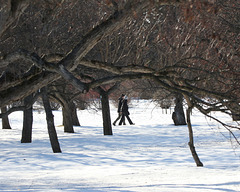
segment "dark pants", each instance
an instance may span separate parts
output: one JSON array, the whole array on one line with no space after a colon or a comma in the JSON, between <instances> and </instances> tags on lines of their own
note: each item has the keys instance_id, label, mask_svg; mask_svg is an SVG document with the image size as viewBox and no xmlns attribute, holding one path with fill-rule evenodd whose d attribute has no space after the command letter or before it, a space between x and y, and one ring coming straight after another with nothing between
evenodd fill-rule
<instances>
[{"instance_id":1,"label":"dark pants","mask_svg":"<svg viewBox=\"0 0 240 192\"><path fill-rule=\"evenodd\" d=\"M121 121L120 119L119 125L122 125L123 122L125 122L125 117L126 117L130 125L134 124L133 123L130 118L128 114L122 114Z\"/></svg>"},{"instance_id":2,"label":"dark pants","mask_svg":"<svg viewBox=\"0 0 240 192\"><path fill-rule=\"evenodd\" d=\"M122 113L120 112L119 111L117 119L113 122L113 124L114 126L121 117L122 117ZM123 124L125 124L125 120L124 118Z\"/></svg>"}]
</instances>

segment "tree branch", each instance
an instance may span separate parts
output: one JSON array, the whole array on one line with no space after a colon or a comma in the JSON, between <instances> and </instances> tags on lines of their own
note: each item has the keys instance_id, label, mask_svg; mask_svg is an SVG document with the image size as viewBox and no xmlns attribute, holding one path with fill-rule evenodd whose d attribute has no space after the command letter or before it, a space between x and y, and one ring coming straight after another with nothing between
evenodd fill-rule
<instances>
[{"instance_id":1,"label":"tree branch","mask_svg":"<svg viewBox=\"0 0 240 192\"><path fill-rule=\"evenodd\" d=\"M60 65L59 68L60 70L58 71L61 76L66 80L69 81L73 86L74 84L74 87L82 92L84 92L88 91L88 90L85 83L82 82L78 79L70 72L62 65Z\"/></svg>"},{"instance_id":2,"label":"tree branch","mask_svg":"<svg viewBox=\"0 0 240 192\"><path fill-rule=\"evenodd\" d=\"M63 65L67 70L71 71L75 69L87 53L105 36L111 34L115 30L121 28L124 24L127 18L133 14L133 11L137 13L141 11L151 4L150 1L145 1L137 2L134 0L129 0L125 7L121 11L116 12L112 15L105 21L104 21L94 28L82 38L82 39L68 55L58 63L58 66ZM48 72L43 72L42 74L34 76L31 80L31 82L27 81L13 88L8 89L0 92L0 107L25 97L55 80L61 77L59 74L55 74ZM29 83L27 88L27 83ZM42 79L44 76L44 80Z\"/></svg>"}]
</instances>

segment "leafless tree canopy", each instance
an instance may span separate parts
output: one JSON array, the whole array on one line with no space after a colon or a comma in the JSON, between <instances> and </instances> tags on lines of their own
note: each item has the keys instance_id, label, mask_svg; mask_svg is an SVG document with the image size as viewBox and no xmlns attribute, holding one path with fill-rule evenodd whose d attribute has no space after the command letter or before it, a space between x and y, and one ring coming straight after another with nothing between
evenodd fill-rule
<instances>
[{"instance_id":1,"label":"leafless tree canopy","mask_svg":"<svg viewBox=\"0 0 240 192\"><path fill-rule=\"evenodd\" d=\"M0 106L3 107L27 96L45 86L62 78L68 81L80 92L86 92L95 87L128 80L142 79L151 81L170 92L177 92L183 94L193 106L198 108L202 112L207 115L212 111L220 111L233 115L240 115L240 100L239 96L240 84L240 67L239 56L240 27L239 18L240 3L233 0L207 0L203 1L171 0L129 0L125 1L111 0L85 0L81 1L55 0L32 1L26 0L18 1L14 0L2 1L0 11L0 57Z\"/></svg>"}]
</instances>

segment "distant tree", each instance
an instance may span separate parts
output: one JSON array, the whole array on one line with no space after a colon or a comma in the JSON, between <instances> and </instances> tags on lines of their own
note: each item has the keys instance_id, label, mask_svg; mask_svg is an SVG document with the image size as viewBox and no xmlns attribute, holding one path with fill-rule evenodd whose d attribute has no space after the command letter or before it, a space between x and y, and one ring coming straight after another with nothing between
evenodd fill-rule
<instances>
[{"instance_id":1,"label":"distant tree","mask_svg":"<svg viewBox=\"0 0 240 192\"><path fill-rule=\"evenodd\" d=\"M11 129L11 127L9 121L8 115L4 115L2 118L2 129ZM7 112L7 107L6 106L1 108L1 113L3 113Z\"/></svg>"},{"instance_id":2,"label":"distant tree","mask_svg":"<svg viewBox=\"0 0 240 192\"><path fill-rule=\"evenodd\" d=\"M172 119L173 119L175 125L185 125L187 124L186 121L184 112L183 107L183 95L182 95L178 93L179 94L175 94L175 106L174 111L172 115Z\"/></svg>"}]
</instances>

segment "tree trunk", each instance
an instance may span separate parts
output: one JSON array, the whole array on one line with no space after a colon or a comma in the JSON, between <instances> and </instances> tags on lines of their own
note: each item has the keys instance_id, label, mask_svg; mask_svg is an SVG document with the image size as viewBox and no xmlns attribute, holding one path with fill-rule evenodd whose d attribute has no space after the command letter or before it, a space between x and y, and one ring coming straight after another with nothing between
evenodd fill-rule
<instances>
[{"instance_id":1,"label":"tree trunk","mask_svg":"<svg viewBox=\"0 0 240 192\"><path fill-rule=\"evenodd\" d=\"M230 109L232 116L232 120L235 121L240 121L240 116L239 111L237 114L236 110L237 112L237 109L234 110Z\"/></svg>"},{"instance_id":2,"label":"tree trunk","mask_svg":"<svg viewBox=\"0 0 240 192\"><path fill-rule=\"evenodd\" d=\"M80 126L80 124L77 114L77 109L74 103L72 101L72 117L73 125L76 126Z\"/></svg>"},{"instance_id":3,"label":"tree trunk","mask_svg":"<svg viewBox=\"0 0 240 192\"><path fill-rule=\"evenodd\" d=\"M74 105L73 101L63 94L62 95L58 89L58 87L54 86L55 91L56 89L55 96L60 102L62 106L62 114L63 118L64 132L69 133L74 133L74 130L73 125L80 126L80 124L77 117L75 103Z\"/></svg>"},{"instance_id":4,"label":"tree trunk","mask_svg":"<svg viewBox=\"0 0 240 192\"><path fill-rule=\"evenodd\" d=\"M233 121L240 121L240 115L238 114L233 114L232 117Z\"/></svg>"},{"instance_id":5,"label":"tree trunk","mask_svg":"<svg viewBox=\"0 0 240 192\"><path fill-rule=\"evenodd\" d=\"M193 132L190 118L192 107L188 107L186 114L187 112L187 122L189 134L189 142L188 144L190 148L193 158L197 166L201 166L202 168L203 164L200 160L195 149L194 143Z\"/></svg>"},{"instance_id":6,"label":"tree trunk","mask_svg":"<svg viewBox=\"0 0 240 192\"><path fill-rule=\"evenodd\" d=\"M186 124L185 116L183 108L183 96L180 94L176 94L175 102L175 106L174 111L172 115L172 119L173 119L175 125L186 125L187 123Z\"/></svg>"},{"instance_id":7,"label":"tree trunk","mask_svg":"<svg viewBox=\"0 0 240 192\"><path fill-rule=\"evenodd\" d=\"M32 141L32 129L33 117L32 106L29 108L24 110L23 113L23 123L22 136L21 143L31 143ZM24 100L24 104L25 106L30 102L31 102L33 98L32 93L31 95L25 98Z\"/></svg>"},{"instance_id":8,"label":"tree trunk","mask_svg":"<svg viewBox=\"0 0 240 192\"><path fill-rule=\"evenodd\" d=\"M238 108L239 110L239 104L233 103L227 103L226 105L229 110L231 111L232 119L234 121L240 121L240 116Z\"/></svg>"},{"instance_id":9,"label":"tree trunk","mask_svg":"<svg viewBox=\"0 0 240 192\"><path fill-rule=\"evenodd\" d=\"M2 118L2 129L11 129L11 127L9 121L8 115L4 116ZM1 108L1 112L4 113L7 111L7 107L6 106Z\"/></svg>"},{"instance_id":10,"label":"tree trunk","mask_svg":"<svg viewBox=\"0 0 240 192\"><path fill-rule=\"evenodd\" d=\"M46 117L48 130L50 141L52 148L53 152L56 153L61 153L60 145L59 144L57 134L54 123L54 116L53 116L49 100L47 93L46 88L42 88L41 90L42 94L42 98L44 107L46 113Z\"/></svg>"},{"instance_id":11,"label":"tree trunk","mask_svg":"<svg viewBox=\"0 0 240 192\"><path fill-rule=\"evenodd\" d=\"M69 102L64 102L64 104L62 110L63 118L64 132L69 133L74 133L73 124L73 120L72 113L71 104L70 106Z\"/></svg>"},{"instance_id":12,"label":"tree trunk","mask_svg":"<svg viewBox=\"0 0 240 192\"><path fill-rule=\"evenodd\" d=\"M113 135L112 130L111 122L110 111L109 102L108 93L103 91L101 91L101 98L102 110L103 126L104 131L104 135Z\"/></svg>"}]
</instances>

